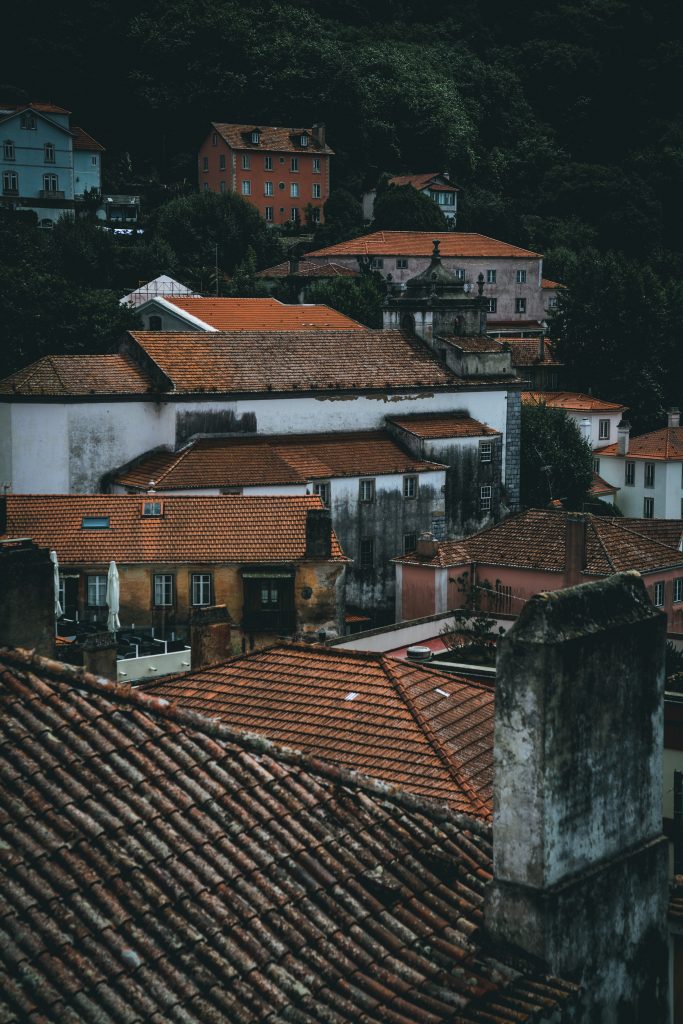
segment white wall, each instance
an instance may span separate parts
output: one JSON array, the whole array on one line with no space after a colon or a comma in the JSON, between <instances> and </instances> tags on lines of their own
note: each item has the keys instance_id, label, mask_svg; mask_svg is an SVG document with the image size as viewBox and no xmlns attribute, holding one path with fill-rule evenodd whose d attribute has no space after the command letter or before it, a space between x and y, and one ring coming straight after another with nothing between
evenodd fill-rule
<instances>
[{"instance_id":1,"label":"white wall","mask_svg":"<svg viewBox=\"0 0 683 1024\"><path fill-rule=\"evenodd\" d=\"M590 413L578 412L567 410L567 414L576 424L579 429L584 418L589 418L591 425L591 431L590 442L591 446L594 450L616 442L617 438L617 426L622 417L622 413L610 413L602 412ZM609 419L610 423L610 432L608 438L600 438L599 433L599 422L604 419Z\"/></svg>"},{"instance_id":2,"label":"white wall","mask_svg":"<svg viewBox=\"0 0 683 1024\"><path fill-rule=\"evenodd\" d=\"M625 517L642 518L644 509L644 497L654 497L654 518L681 518L682 476L682 462L665 462L661 460L653 460L655 467L655 484L653 488L644 487L646 459L633 459L635 467L635 482L633 486L625 484L625 464L630 460L628 455L624 457L618 456L600 456L600 476L607 482L621 488L615 499L615 503Z\"/></svg>"},{"instance_id":3,"label":"white wall","mask_svg":"<svg viewBox=\"0 0 683 1024\"><path fill-rule=\"evenodd\" d=\"M62 404L27 404L11 404L12 427L10 436L12 473L11 478L12 491L16 493L68 493L69 487L68 405Z\"/></svg>"}]
</instances>

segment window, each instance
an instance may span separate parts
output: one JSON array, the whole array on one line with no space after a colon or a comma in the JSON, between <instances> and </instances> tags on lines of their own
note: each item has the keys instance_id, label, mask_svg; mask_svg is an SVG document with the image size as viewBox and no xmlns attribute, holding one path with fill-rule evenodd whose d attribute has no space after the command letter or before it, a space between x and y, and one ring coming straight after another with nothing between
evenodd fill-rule
<instances>
[{"instance_id":1,"label":"window","mask_svg":"<svg viewBox=\"0 0 683 1024\"><path fill-rule=\"evenodd\" d=\"M90 607L103 607L106 603L107 575L95 575L93 576L87 576L87 605Z\"/></svg>"},{"instance_id":2,"label":"window","mask_svg":"<svg viewBox=\"0 0 683 1024\"><path fill-rule=\"evenodd\" d=\"M35 130L36 128L36 121L35 114L28 111L21 114L20 125L22 129Z\"/></svg>"},{"instance_id":3,"label":"window","mask_svg":"<svg viewBox=\"0 0 683 1024\"><path fill-rule=\"evenodd\" d=\"M304 134L303 133L300 137L300 145L304 148L308 146L308 136Z\"/></svg>"},{"instance_id":4,"label":"window","mask_svg":"<svg viewBox=\"0 0 683 1024\"><path fill-rule=\"evenodd\" d=\"M264 195L268 196L272 196L274 194L273 183L272 181L265 181L264 184Z\"/></svg>"},{"instance_id":5,"label":"window","mask_svg":"<svg viewBox=\"0 0 683 1024\"><path fill-rule=\"evenodd\" d=\"M328 508L330 507L330 481L318 481L313 484L313 493L319 495L324 505Z\"/></svg>"},{"instance_id":6,"label":"window","mask_svg":"<svg viewBox=\"0 0 683 1024\"><path fill-rule=\"evenodd\" d=\"M162 331L162 317L158 315L150 315L149 318L149 331Z\"/></svg>"},{"instance_id":7,"label":"window","mask_svg":"<svg viewBox=\"0 0 683 1024\"><path fill-rule=\"evenodd\" d=\"M242 195L251 195L251 184L250 180L243 180L241 184L241 191Z\"/></svg>"},{"instance_id":8,"label":"window","mask_svg":"<svg viewBox=\"0 0 683 1024\"><path fill-rule=\"evenodd\" d=\"M319 207L316 207L311 210L311 223L320 223L320 214L321 212Z\"/></svg>"},{"instance_id":9,"label":"window","mask_svg":"<svg viewBox=\"0 0 683 1024\"><path fill-rule=\"evenodd\" d=\"M516 282L521 284L526 283L527 279L527 270L516 270Z\"/></svg>"},{"instance_id":10,"label":"window","mask_svg":"<svg viewBox=\"0 0 683 1024\"><path fill-rule=\"evenodd\" d=\"M384 265L384 261L383 258L376 257L372 257L370 263L371 269L383 269Z\"/></svg>"},{"instance_id":11,"label":"window","mask_svg":"<svg viewBox=\"0 0 683 1024\"><path fill-rule=\"evenodd\" d=\"M597 474L601 473L600 472L600 459L598 458L593 458L593 472Z\"/></svg>"},{"instance_id":12,"label":"window","mask_svg":"<svg viewBox=\"0 0 683 1024\"><path fill-rule=\"evenodd\" d=\"M635 461L627 461L625 464L625 485L630 486L635 486Z\"/></svg>"},{"instance_id":13,"label":"window","mask_svg":"<svg viewBox=\"0 0 683 1024\"><path fill-rule=\"evenodd\" d=\"M599 419L599 439L609 439L610 435L610 419Z\"/></svg>"},{"instance_id":14,"label":"window","mask_svg":"<svg viewBox=\"0 0 683 1024\"><path fill-rule=\"evenodd\" d=\"M407 269L408 265L408 259L404 257L400 258L397 258L396 263L396 269Z\"/></svg>"},{"instance_id":15,"label":"window","mask_svg":"<svg viewBox=\"0 0 683 1024\"><path fill-rule=\"evenodd\" d=\"M18 174L13 171L5 171L3 174L3 192L7 193L18 192Z\"/></svg>"},{"instance_id":16,"label":"window","mask_svg":"<svg viewBox=\"0 0 683 1024\"><path fill-rule=\"evenodd\" d=\"M655 466L654 462L646 462L644 468L644 486L648 488L653 488L655 483Z\"/></svg>"},{"instance_id":17,"label":"window","mask_svg":"<svg viewBox=\"0 0 683 1024\"><path fill-rule=\"evenodd\" d=\"M273 610L279 608L279 592L277 583L274 582L262 584L260 588L260 604L262 609Z\"/></svg>"},{"instance_id":18,"label":"window","mask_svg":"<svg viewBox=\"0 0 683 1024\"><path fill-rule=\"evenodd\" d=\"M362 538L360 542L359 553L359 558L360 568L363 569L371 568L374 563L374 538Z\"/></svg>"},{"instance_id":19,"label":"window","mask_svg":"<svg viewBox=\"0 0 683 1024\"><path fill-rule=\"evenodd\" d=\"M256 145L260 145L260 133L257 129L251 132L250 140L252 144Z\"/></svg>"},{"instance_id":20,"label":"window","mask_svg":"<svg viewBox=\"0 0 683 1024\"><path fill-rule=\"evenodd\" d=\"M84 516L82 519L82 529L108 529L110 525L110 521L109 516Z\"/></svg>"},{"instance_id":21,"label":"window","mask_svg":"<svg viewBox=\"0 0 683 1024\"><path fill-rule=\"evenodd\" d=\"M44 163L55 163L55 145L52 143L45 143L44 148Z\"/></svg>"},{"instance_id":22,"label":"window","mask_svg":"<svg viewBox=\"0 0 683 1024\"><path fill-rule=\"evenodd\" d=\"M456 268L453 272L456 279L464 281L466 274L465 269L461 268Z\"/></svg>"},{"instance_id":23,"label":"window","mask_svg":"<svg viewBox=\"0 0 683 1024\"><path fill-rule=\"evenodd\" d=\"M212 135L212 144L213 146L217 146L218 142L218 137L217 133L214 132Z\"/></svg>"},{"instance_id":24,"label":"window","mask_svg":"<svg viewBox=\"0 0 683 1024\"><path fill-rule=\"evenodd\" d=\"M515 313L526 313L526 298L515 298Z\"/></svg>"},{"instance_id":25,"label":"window","mask_svg":"<svg viewBox=\"0 0 683 1024\"><path fill-rule=\"evenodd\" d=\"M219 170L225 170L226 168L226 158L225 154L220 154L219 157Z\"/></svg>"},{"instance_id":26,"label":"window","mask_svg":"<svg viewBox=\"0 0 683 1024\"><path fill-rule=\"evenodd\" d=\"M299 209L296 207L292 207L291 210L290 218L292 222L297 222L299 219Z\"/></svg>"},{"instance_id":27,"label":"window","mask_svg":"<svg viewBox=\"0 0 683 1024\"><path fill-rule=\"evenodd\" d=\"M664 604L664 581L659 581L654 584L653 593L653 602L656 607L662 607Z\"/></svg>"},{"instance_id":28,"label":"window","mask_svg":"<svg viewBox=\"0 0 683 1024\"><path fill-rule=\"evenodd\" d=\"M13 140L6 140L3 144L4 160L15 160L15 148Z\"/></svg>"},{"instance_id":29,"label":"window","mask_svg":"<svg viewBox=\"0 0 683 1024\"><path fill-rule=\"evenodd\" d=\"M47 230L51 230L54 226L54 222L49 218L45 218L40 220L38 225L40 229Z\"/></svg>"},{"instance_id":30,"label":"window","mask_svg":"<svg viewBox=\"0 0 683 1024\"><path fill-rule=\"evenodd\" d=\"M375 479L361 479L359 486L359 500L362 502L373 502L375 497Z\"/></svg>"},{"instance_id":31,"label":"window","mask_svg":"<svg viewBox=\"0 0 683 1024\"><path fill-rule=\"evenodd\" d=\"M298 157L292 157L290 161L290 170L293 172L298 172L299 168L299 162Z\"/></svg>"},{"instance_id":32,"label":"window","mask_svg":"<svg viewBox=\"0 0 683 1024\"><path fill-rule=\"evenodd\" d=\"M488 269L486 272L486 279L487 283L492 284L496 284L496 279L497 273L496 269Z\"/></svg>"},{"instance_id":33,"label":"window","mask_svg":"<svg viewBox=\"0 0 683 1024\"><path fill-rule=\"evenodd\" d=\"M219 184L219 189L220 193L225 193L226 191L226 182L222 179Z\"/></svg>"},{"instance_id":34,"label":"window","mask_svg":"<svg viewBox=\"0 0 683 1024\"><path fill-rule=\"evenodd\" d=\"M403 497L407 499L412 499L417 497L418 489L418 477L413 475L403 477Z\"/></svg>"},{"instance_id":35,"label":"window","mask_svg":"<svg viewBox=\"0 0 683 1024\"><path fill-rule=\"evenodd\" d=\"M672 597L674 603L679 603L683 602L683 577L680 577L673 580L673 599Z\"/></svg>"},{"instance_id":36,"label":"window","mask_svg":"<svg viewBox=\"0 0 683 1024\"><path fill-rule=\"evenodd\" d=\"M417 537L415 533L410 533L403 536L403 553L406 554L413 552L416 549Z\"/></svg>"},{"instance_id":37,"label":"window","mask_svg":"<svg viewBox=\"0 0 683 1024\"><path fill-rule=\"evenodd\" d=\"M98 162L98 158L97 155L92 155L91 158L91 166L97 166Z\"/></svg>"},{"instance_id":38,"label":"window","mask_svg":"<svg viewBox=\"0 0 683 1024\"><path fill-rule=\"evenodd\" d=\"M209 190L209 184L208 182L204 182L203 185L203 190L204 192L208 192Z\"/></svg>"},{"instance_id":39,"label":"window","mask_svg":"<svg viewBox=\"0 0 683 1024\"><path fill-rule=\"evenodd\" d=\"M241 164L243 169L251 169L251 163L250 154L242 154Z\"/></svg>"},{"instance_id":40,"label":"window","mask_svg":"<svg viewBox=\"0 0 683 1024\"><path fill-rule=\"evenodd\" d=\"M480 457L480 461L483 463L492 462L492 442L480 442L479 449Z\"/></svg>"},{"instance_id":41,"label":"window","mask_svg":"<svg viewBox=\"0 0 683 1024\"><path fill-rule=\"evenodd\" d=\"M65 614L66 602L66 582L64 577L60 576L58 586L58 597L59 603L62 609L62 614Z\"/></svg>"},{"instance_id":42,"label":"window","mask_svg":"<svg viewBox=\"0 0 683 1024\"><path fill-rule=\"evenodd\" d=\"M203 159L202 163L203 169L204 172L208 172L209 168L209 160L208 156L204 156Z\"/></svg>"},{"instance_id":43,"label":"window","mask_svg":"<svg viewBox=\"0 0 683 1024\"><path fill-rule=\"evenodd\" d=\"M510 613L512 609L512 587L503 585L498 579L495 585L494 610L499 613Z\"/></svg>"},{"instance_id":44,"label":"window","mask_svg":"<svg viewBox=\"0 0 683 1024\"><path fill-rule=\"evenodd\" d=\"M273 221L273 217L274 209L272 206L265 206L264 216L266 221Z\"/></svg>"},{"instance_id":45,"label":"window","mask_svg":"<svg viewBox=\"0 0 683 1024\"><path fill-rule=\"evenodd\" d=\"M173 605L173 583L174 577L170 574L154 574L154 605L158 607L166 607Z\"/></svg>"},{"instance_id":46,"label":"window","mask_svg":"<svg viewBox=\"0 0 683 1024\"><path fill-rule=\"evenodd\" d=\"M312 165L312 173L321 173L321 163L320 158L313 158Z\"/></svg>"},{"instance_id":47,"label":"window","mask_svg":"<svg viewBox=\"0 0 683 1024\"><path fill-rule=\"evenodd\" d=\"M272 160L272 156L266 156L264 159L264 169L268 171L272 171L273 167Z\"/></svg>"},{"instance_id":48,"label":"window","mask_svg":"<svg viewBox=\"0 0 683 1024\"><path fill-rule=\"evenodd\" d=\"M551 296L548 301L548 308L553 309L557 308L558 304L558 300L557 296Z\"/></svg>"},{"instance_id":49,"label":"window","mask_svg":"<svg viewBox=\"0 0 683 1024\"><path fill-rule=\"evenodd\" d=\"M651 497L645 497L644 500L643 513L643 517L649 519L654 518L654 499Z\"/></svg>"},{"instance_id":50,"label":"window","mask_svg":"<svg viewBox=\"0 0 683 1024\"><path fill-rule=\"evenodd\" d=\"M497 298L487 298L487 313L497 313Z\"/></svg>"},{"instance_id":51,"label":"window","mask_svg":"<svg viewBox=\"0 0 683 1024\"><path fill-rule=\"evenodd\" d=\"M161 500L144 500L142 506L142 515L145 517L162 517L163 507Z\"/></svg>"},{"instance_id":52,"label":"window","mask_svg":"<svg viewBox=\"0 0 683 1024\"><path fill-rule=\"evenodd\" d=\"M298 183L290 183L290 197L297 198L299 195L299 188Z\"/></svg>"},{"instance_id":53,"label":"window","mask_svg":"<svg viewBox=\"0 0 683 1024\"><path fill-rule=\"evenodd\" d=\"M203 606L211 604L211 583L212 581L211 574L192 574L191 579L191 604L194 606Z\"/></svg>"},{"instance_id":54,"label":"window","mask_svg":"<svg viewBox=\"0 0 683 1024\"><path fill-rule=\"evenodd\" d=\"M284 190L285 188L285 183L283 182L279 182L278 186L279 190Z\"/></svg>"},{"instance_id":55,"label":"window","mask_svg":"<svg viewBox=\"0 0 683 1024\"><path fill-rule=\"evenodd\" d=\"M56 174L45 174L43 177L43 183L44 191L53 193L58 190L58 179Z\"/></svg>"},{"instance_id":56,"label":"window","mask_svg":"<svg viewBox=\"0 0 683 1024\"><path fill-rule=\"evenodd\" d=\"M312 186L312 198L317 199L321 199L321 185L315 182Z\"/></svg>"},{"instance_id":57,"label":"window","mask_svg":"<svg viewBox=\"0 0 683 1024\"><path fill-rule=\"evenodd\" d=\"M480 510L483 512L491 510L492 494L492 488L489 484L480 488Z\"/></svg>"}]
</instances>

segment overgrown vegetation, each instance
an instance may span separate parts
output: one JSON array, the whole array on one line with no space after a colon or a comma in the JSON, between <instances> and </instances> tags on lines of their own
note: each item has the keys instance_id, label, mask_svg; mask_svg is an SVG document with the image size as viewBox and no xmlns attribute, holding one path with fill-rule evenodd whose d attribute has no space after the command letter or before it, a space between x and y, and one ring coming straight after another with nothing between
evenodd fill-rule
<instances>
[{"instance_id":1,"label":"overgrown vegetation","mask_svg":"<svg viewBox=\"0 0 683 1024\"><path fill-rule=\"evenodd\" d=\"M582 510L588 500L592 479L592 451L574 422L563 410L540 404L522 404L520 475L521 502L523 507L543 508L559 500L568 510Z\"/></svg>"}]
</instances>

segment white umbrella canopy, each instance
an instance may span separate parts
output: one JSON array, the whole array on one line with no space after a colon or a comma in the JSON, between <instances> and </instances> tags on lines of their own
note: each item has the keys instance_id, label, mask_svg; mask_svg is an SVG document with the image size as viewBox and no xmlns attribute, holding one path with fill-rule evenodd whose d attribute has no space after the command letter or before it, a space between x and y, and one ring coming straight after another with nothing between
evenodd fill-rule
<instances>
[{"instance_id":1,"label":"white umbrella canopy","mask_svg":"<svg viewBox=\"0 0 683 1024\"><path fill-rule=\"evenodd\" d=\"M55 618L60 618L63 614L63 610L59 599L60 593L60 580L57 554L55 550L50 550L50 558L53 563L54 589L54 612Z\"/></svg>"},{"instance_id":2,"label":"white umbrella canopy","mask_svg":"<svg viewBox=\"0 0 683 1024\"><path fill-rule=\"evenodd\" d=\"M120 601L120 595L119 576L115 561L110 562L107 579L106 600L109 610L107 622L107 627L108 631L113 632L120 627L119 615Z\"/></svg>"}]
</instances>

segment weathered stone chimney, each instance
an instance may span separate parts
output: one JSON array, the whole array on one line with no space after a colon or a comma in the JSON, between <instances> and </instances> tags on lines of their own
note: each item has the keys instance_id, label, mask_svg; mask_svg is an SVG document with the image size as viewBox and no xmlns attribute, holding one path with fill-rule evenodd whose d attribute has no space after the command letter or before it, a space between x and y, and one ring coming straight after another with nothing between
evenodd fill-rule
<instances>
[{"instance_id":1,"label":"weathered stone chimney","mask_svg":"<svg viewBox=\"0 0 683 1024\"><path fill-rule=\"evenodd\" d=\"M592 437L591 422L588 417L583 417L580 423L579 430L583 439L587 444L591 445Z\"/></svg>"},{"instance_id":2,"label":"weathered stone chimney","mask_svg":"<svg viewBox=\"0 0 683 1024\"><path fill-rule=\"evenodd\" d=\"M485 921L494 938L512 943L541 959L549 972L582 985L576 1021L615 1024L627 1021L663 1024L668 1019L667 884L667 841L662 835L662 762L665 616L653 608L641 578L632 571L582 586L533 596L498 647L494 749L494 878L487 893Z\"/></svg>"},{"instance_id":3,"label":"weathered stone chimney","mask_svg":"<svg viewBox=\"0 0 683 1024\"><path fill-rule=\"evenodd\" d=\"M288 273L291 276L297 275L299 273L300 265L299 255L290 255L288 263L289 263Z\"/></svg>"},{"instance_id":4,"label":"weathered stone chimney","mask_svg":"<svg viewBox=\"0 0 683 1024\"><path fill-rule=\"evenodd\" d=\"M680 425L680 412L678 408L674 407L669 410L668 415L668 422L667 424L668 428L678 428Z\"/></svg>"},{"instance_id":5,"label":"weathered stone chimney","mask_svg":"<svg viewBox=\"0 0 683 1024\"><path fill-rule=\"evenodd\" d=\"M565 586L574 586L582 581L582 574L586 564L586 533L587 521L585 515L577 513L567 513L565 524Z\"/></svg>"},{"instance_id":6,"label":"weathered stone chimney","mask_svg":"<svg viewBox=\"0 0 683 1024\"><path fill-rule=\"evenodd\" d=\"M617 427L617 454L621 456L626 456L629 451L631 424L625 419L621 419Z\"/></svg>"},{"instance_id":7,"label":"weathered stone chimney","mask_svg":"<svg viewBox=\"0 0 683 1024\"><path fill-rule=\"evenodd\" d=\"M416 553L419 559L431 560L437 555L439 547L439 542L430 532L423 532L418 537L416 545Z\"/></svg>"},{"instance_id":8,"label":"weathered stone chimney","mask_svg":"<svg viewBox=\"0 0 683 1024\"><path fill-rule=\"evenodd\" d=\"M46 657L55 657L55 629L54 568L48 549L40 548L27 537L0 541L0 646L15 646L33 650ZM0 516L6 515L6 499L0 499Z\"/></svg>"},{"instance_id":9,"label":"weathered stone chimney","mask_svg":"<svg viewBox=\"0 0 683 1024\"><path fill-rule=\"evenodd\" d=\"M543 362L545 359L545 339L543 333L540 333L538 340L538 358L539 362Z\"/></svg>"},{"instance_id":10,"label":"weathered stone chimney","mask_svg":"<svg viewBox=\"0 0 683 1024\"><path fill-rule=\"evenodd\" d=\"M311 559L327 559L331 558L332 542L332 529L331 512L326 509L308 509L306 515L306 540L305 557Z\"/></svg>"},{"instance_id":11,"label":"weathered stone chimney","mask_svg":"<svg viewBox=\"0 0 683 1024\"><path fill-rule=\"evenodd\" d=\"M223 661L230 655L231 624L226 605L213 605L192 609L190 616L190 631L191 665L192 670L204 668Z\"/></svg>"},{"instance_id":12,"label":"weathered stone chimney","mask_svg":"<svg viewBox=\"0 0 683 1024\"><path fill-rule=\"evenodd\" d=\"M92 674L112 680L117 680L117 644L115 634L105 631L88 637L82 644L84 670Z\"/></svg>"},{"instance_id":13,"label":"weathered stone chimney","mask_svg":"<svg viewBox=\"0 0 683 1024\"><path fill-rule=\"evenodd\" d=\"M324 123L317 123L312 126L312 134L319 147L324 148L326 143L326 127Z\"/></svg>"}]
</instances>

